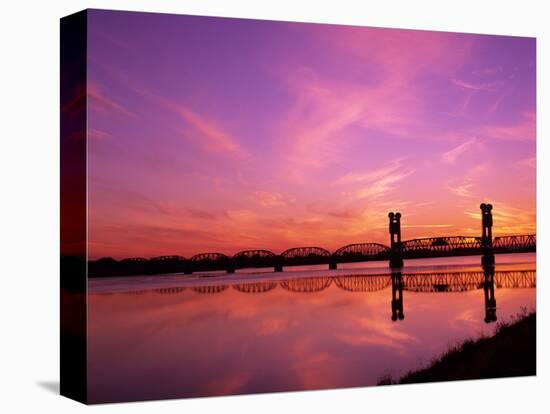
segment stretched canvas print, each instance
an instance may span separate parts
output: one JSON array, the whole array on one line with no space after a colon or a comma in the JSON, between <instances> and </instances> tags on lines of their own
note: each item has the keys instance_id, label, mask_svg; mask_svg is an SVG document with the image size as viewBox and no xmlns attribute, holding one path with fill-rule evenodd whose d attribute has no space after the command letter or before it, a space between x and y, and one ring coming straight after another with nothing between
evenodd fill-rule
<instances>
[{"instance_id":1,"label":"stretched canvas print","mask_svg":"<svg viewBox=\"0 0 550 414\"><path fill-rule=\"evenodd\" d=\"M535 192L536 42L535 38L99 10L87 10L61 19L61 394L86 403L97 403L306 390L536 375L536 197Z\"/></svg>"}]
</instances>

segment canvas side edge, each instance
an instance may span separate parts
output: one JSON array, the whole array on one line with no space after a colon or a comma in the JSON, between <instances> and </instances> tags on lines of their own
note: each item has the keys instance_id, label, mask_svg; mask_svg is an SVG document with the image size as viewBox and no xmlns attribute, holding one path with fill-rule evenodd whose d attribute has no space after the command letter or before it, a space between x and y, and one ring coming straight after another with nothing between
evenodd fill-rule
<instances>
[{"instance_id":1,"label":"canvas side edge","mask_svg":"<svg viewBox=\"0 0 550 414\"><path fill-rule=\"evenodd\" d=\"M82 11L60 19L60 202L60 394L85 404L88 400L87 385L87 193L86 166L87 136L86 126L87 114L87 11Z\"/></svg>"}]
</instances>

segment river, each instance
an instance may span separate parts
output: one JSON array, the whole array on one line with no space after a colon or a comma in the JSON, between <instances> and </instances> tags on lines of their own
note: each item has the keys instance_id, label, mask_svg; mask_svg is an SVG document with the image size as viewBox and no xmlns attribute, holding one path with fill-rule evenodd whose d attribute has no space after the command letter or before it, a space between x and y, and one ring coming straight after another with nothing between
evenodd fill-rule
<instances>
[{"instance_id":1,"label":"river","mask_svg":"<svg viewBox=\"0 0 550 414\"><path fill-rule=\"evenodd\" d=\"M250 269L231 274L164 275L90 279L88 309L88 376L89 398L92 403L366 386L374 385L384 376L400 377L410 370L421 368L457 342L494 332L496 324L490 313L499 321L506 321L523 309L532 310L536 307L535 253L496 255L494 282L488 287L478 256L409 260L399 274L392 276L386 262L375 262L340 265L338 270L327 270L325 266L292 268L276 274L269 270ZM494 302L487 302L487 296L492 294Z\"/></svg>"}]
</instances>

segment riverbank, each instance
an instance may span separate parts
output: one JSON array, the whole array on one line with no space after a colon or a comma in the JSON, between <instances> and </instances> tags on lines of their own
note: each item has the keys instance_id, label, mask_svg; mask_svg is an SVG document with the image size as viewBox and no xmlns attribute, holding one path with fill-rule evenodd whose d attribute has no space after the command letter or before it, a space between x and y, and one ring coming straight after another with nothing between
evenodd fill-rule
<instances>
[{"instance_id":1,"label":"riverbank","mask_svg":"<svg viewBox=\"0 0 550 414\"><path fill-rule=\"evenodd\" d=\"M428 367L415 371L411 371L399 380L395 380L390 377L383 377L377 385L401 384L491 378L536 375L536 312L529 313L525 311L516 316L511 322L498 324L493 336L480 338L476 340L468 340L450 349L444 354L430 363Z\"/></svg>"}]
</instances>

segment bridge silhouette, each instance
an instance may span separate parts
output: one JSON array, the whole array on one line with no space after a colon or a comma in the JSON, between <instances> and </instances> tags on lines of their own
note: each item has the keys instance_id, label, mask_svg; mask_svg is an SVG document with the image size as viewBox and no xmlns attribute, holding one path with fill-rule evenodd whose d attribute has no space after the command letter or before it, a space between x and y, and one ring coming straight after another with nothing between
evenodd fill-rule
<instances>
[{"instance_id":1,"label":"bridge silhouette","mask_svg":"<svg viewBox=\"0 0 550 414\"><path fill-rule=\"evenodd\" d=\"M485 283L486 271L465 271L464 272L396 273L389 274L367 275L350 275L307 277L287 279L278 281L271 280L223 284L215 283L189 287L166 288L152 289L158 293L170 294L182 292L189 289L202 294L211 294L220 293L230 288L243 293L258 294L270 292L278 287L284 290L294 293L319 293L333 285L342 290L353 293L362 293L380 291L392 285L392 279L398 273L402 281L402 287L404 291L428 293L455 292L464 292L482 289ZM494 271L494 283L497 288L513 289L518 288L536 288L536 270L531 270Z\"/></svg>"},{"instance_id":2,"label":"bridge silhouette","mask_svg":"<svg viewBox=\"0 0 550 414\"><path fill-rule=\"evenodd\" d=\"M211 283L187 287L183 286L124 292L128 294L143 294L151 291L160 294L179 294L187 290L204 295L216 295L233 290L246 294L268 294L278 288L290 293L303 294L319 294L332 286L350 293L364 293L380 291L391 287L391 319L395 321L404 319L404 292L429 293L451 293L483 290L485 313L484 322L489 323L497 321L496 308L495 288L516 289L536 289L536 270L523 270L495 271L493 266L485 266L482 271L437 272L421 273L403 273L396 270L390 274L362 275L348 275L307 277L279 280L268 280L220 284L221 283Z\"/></svg>"},{"instance_id":3,"label":"bridge silhouette","mask_svg":"<svg viewBox=\"0 0 550 414\"><path fill-rule=\"evenodd\" d=\"M472 255L482 255L484 259L494 264L494 254L536 252L536 234L492 237L492 204L481 204L482 218L482 233L480 237L466 236L448 236L423 238L401 241L401 214L392 212L388 214L389 220L390 246L376 243L358 243L345 245L332 253L322 247L312 246L290 248L279 254L264 249L244 250L231 256L218 252L199 253L188 259L181 256L161 256L148 259L144 258L129 258L118 261L111 258L104 258L89 262L89 277L137 275L171 273L185 273L221 271L232 273L239 269L252 268L272 268L278 273L288 266L321 265L326 264L331 269L337 269L338 264L373 261L388 261L391 268L401 268L405 260L411 259Z\"/></svg>"}]
</instances>

